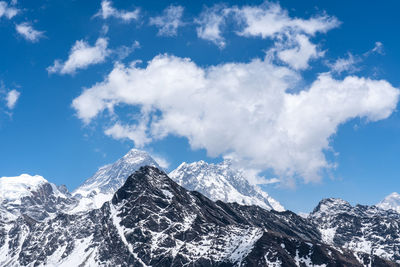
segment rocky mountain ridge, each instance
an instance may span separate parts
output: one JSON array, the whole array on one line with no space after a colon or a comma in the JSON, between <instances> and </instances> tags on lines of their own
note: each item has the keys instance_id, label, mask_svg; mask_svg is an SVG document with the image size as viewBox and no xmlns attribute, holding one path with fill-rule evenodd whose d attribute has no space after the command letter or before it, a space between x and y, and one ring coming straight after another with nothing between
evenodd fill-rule
<instances>
[{"instance_id":1,"label":"rocky mountain ridge","mask_svg":"<svg viewBox=\"0 0 400 267\"><path fill-rule=\"evenodd\" d=\"M214 202L197 192L191 192L178 185L163 172L154 167L145 166L141 168L127 179L125 183L114 195L111 201L105 202L101 208L91 210L86 213L72 214L61 213L43 222L38 222L27 216L21 216L11 224L0 224L0 266L7 266L196 266L368 266L372 263L381 266L395 266L395 264L378 257L371 257L366 253L354 253L349 250L336 248L320 242L321 236L318 230L306 220L289 211L281 212L271 211L255 206L245 206L234 203Z\"/></svg>"},{"instance_id":2,"label":"rocky mountain ridge","mask_svg":"<svg viewBox=\"0 0 400 267\"><path fill-rule=\"evenodd\" d=\"M189 164L185 163L170 173L171 179L159 168L157 163L144 151L133 150L113 164L104 166L72 194L63 186L58 187L39 176L22 175L17 177L0 177L0 266L130 266L355 266L400 266L400 214L395 211L397 195L392 194L376 206L351 205L346 201L332 198L322 200L314 210L304 218L284 209L269 196L248 183L242 173L232 168L227 161L217 164L209 164L202 161Z\"/></svg>"},{"instance_id":3,"label":"rocky mountain ridge","mask_svg":"<svg viewBox=\"0 0 400 267\"><path fill-rule=\"evenodd\" d=\"M375 206L355 205L354 207L344 200L331 198L322 200L308 217L308 218L320 231L323 242L338 247L343 247L355 251L378 256L395 262L400 263L400 214L393 210L385 210Z\"/></svg>"}]
</instances>

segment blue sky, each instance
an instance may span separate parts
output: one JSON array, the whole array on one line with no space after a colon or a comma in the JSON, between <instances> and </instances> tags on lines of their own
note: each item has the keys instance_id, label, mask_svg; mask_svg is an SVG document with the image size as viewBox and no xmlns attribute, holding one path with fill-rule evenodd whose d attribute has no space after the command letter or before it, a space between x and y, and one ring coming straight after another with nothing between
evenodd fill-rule
<instances>
[{"instance_id":1,"label":"blue sky","mask_svg":"<svg viewBox=\"0 0 400 267\"><path fill-rule=\"evenodd\" d=\"M0 1L0 162L0 176L14 176L22 173L39 174L55 184L66 184L71 191L101 166L114 161L135 146L167 161L171 171L183 161L190 162L202 159L216 163L225 157L233 158L239 166L268 179L278 178L280 183L264 185L265 190L289 209L296 211L310 211L322 197L340 197L353 203L374 204L400 187L399 171L400 119L397 110L399 79L400 40L396 32L399 26L396 1L367 6L360 1L286 1L274 2L252 1L211 2L127 1Z\"/></svg>"}]
</instances>

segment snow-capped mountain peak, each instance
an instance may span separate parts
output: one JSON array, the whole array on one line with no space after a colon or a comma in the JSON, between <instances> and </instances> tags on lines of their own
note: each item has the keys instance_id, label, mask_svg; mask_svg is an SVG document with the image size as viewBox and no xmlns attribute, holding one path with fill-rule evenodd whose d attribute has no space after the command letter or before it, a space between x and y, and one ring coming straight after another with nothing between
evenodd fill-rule
<instances>
[{"instance_id":1,"label":"snow-capped mountain peak","mask_svg":"<svg viewBox=\"0 0 400 267\"><path fill-rule=\"evenodd\" d=\"M147 152L136 149L131 149L128 153L114 163L106 165L98 169L98 171L73 192L73 195L79 199L79 205L72 210L71 213L79 212L94 208L100 208L104 202L111 200L113 195L125 182L128 177L129 176L143 166L152 166L160 168L158 164Z\"/></svg>"},{"instance_id":2,"label":"snow-capped mountain peak","mask_svg":"<svg viewBox=\"0 0 400 267\"><path fill-rule=\"evenodd\" d=\"M49 182L41 176L37 175L32 176L28 174L21 174L23 175L12 177L0 177L0 201L8 200L9 201L20 201L21 198L25 196L30 196L32 191L34 191L44 184Z\"/></svg>"},{"instance_id":3,"label":"snow-capped mountain peak","mask_svg":"<svg viewBox=\"0 0 400 267\"><path fill-rule=\"evenodd\" d=\"M27 174L23 174L15 177L4 177L0 178L0 187L1 217L6 220L10 220L14 219L22 214L27 215L38 222L54 216L57 212L69 210L72 207L76 205L76 201L70 198L70 195L65 187L62 189L51 183L41 176L37 175L32 176Z\"/></svg>"},{"instance_id":4,"label":"snow-capped mountain peak","mask_svg":"<svg viewBox=\"0 0 400 267\"><path fill-rule=\"evenodd\" d=\"M393 192L382 200L381 202L376 205L378 207L385 210L390 210L390 209L400 212L400 194L396 193L398 192Z\"/></svg>"},{"instance_id":5,"label":"snow-capped mountain peak","mask_svg":"<svg viewBox=\"0 0 400 267\"><path fill-rule=\"evenodd\" d=\"M272 209L279 211L285 211L281 204L272 198L258 187L250 184L244 176L242 172L233 168L230 161L226 160L218 164L210 164L202 160L189 164L184 162L176 169L169 174L169 175L175 182L189 190L197 191L214 200L220 200L226 202L235 202L246 205L257 205L269 210Z\"/></svg>"}]
</instances>

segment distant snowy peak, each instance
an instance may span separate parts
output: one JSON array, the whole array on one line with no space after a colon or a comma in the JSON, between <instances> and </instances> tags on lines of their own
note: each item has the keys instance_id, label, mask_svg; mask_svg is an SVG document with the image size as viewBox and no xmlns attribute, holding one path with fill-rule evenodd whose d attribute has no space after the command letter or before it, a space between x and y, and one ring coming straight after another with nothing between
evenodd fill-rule
<instances>
[{"instance_id":1,"label":"distant snowy peak","mask_svg":"<svg viewBox=\"0 0 400 267\"><path fill-rule=\"evenodd\" d=\"M376 205L378 207L385 210L394 210L398 212L400 212L400 194L396 193L398 192L393 192L393 193L384 198L381 202Z\"/></svg>"},{"instance_id":2,"label":"distant snowy peak","mask_svg":"<svg viewBox=\"0 0 400 267\"><path fill-rule=\"evenodd\" d=\"M103 193L107 194L110 193L114 194L124 183L128 176L143 166L149 165L150 166L159 167L156 161L147 153L136 149L132 149L123 157L112 164L106 165L100 168L93 176L88 179L77 189L73 193L73 195L80 194L84 196L91 194L93 190L97 193Z\"/></svg>"},{"instance_id":3,"label":"distant snowy peak","mask_svg":"<svg viewBox=\"0 0 400 267\"><path fill-rule=\"evenodd\" d=\"M21 174L23 175L12 177L0 177L0 201L8 200L9 201L19 201L22 197L31 195L33 191L37 190L41 185L48 183L48 181L41 176L37 175L33 176L26 174Z\"/></svg>"},{"instance_id":4,"label":"distant snowy peak","mask_svg":"<svg viewBox=\"0 0 400 267\"><path fill-rule=\"evenodd\" d=\"M74 197L80 198L80 204L75 209L71 211L73 213L83 211L94 208L100 208L104 202L111 200L113 195L125 182L129 176L143 166L153 166L161 169L158 164L147 152L135 149L131 149L126 155L112 164L106 165L100 168L93 176L88 179L79 187L73 192Z\"/></svg>"},{"instance_id":5,"label":"distant snowy peak","mask_svg":"<svg viewBox=\"0 0 400 267\"><path fill-rule=\"evenodd\" d=\"M2 210L1 215L2 218L8 220L12 220L22 214L27 215L35 220L40 221L55 216L58 212L68 210L76 205L76 201L70 198L70 195L68 191L65 187L59 187L49 182L41 176L37 175L33 176L27 174L23 174L15 177L0 177L0 201Z\"/></svg>"},{"instance_id":6,"label":"distant snowy peak","mask_svg":"<svg viewBox=\"0 0 400 267\"><path fill-rule=\"evenodd\" d=\"M169 175L175 182L189 190L197 191L203 194L213 200L220 200L224 202L236 202L243 205L257 205L269 210L272 209L279 211L283 211L285 210L281 204L272 198L258 187L250 184L245 178L242 172L233 168L230 161L224 161L218 164L210 164L202 161L191 163L183 163L176 169L169 174Z\"/></svg>"}]
</instances>

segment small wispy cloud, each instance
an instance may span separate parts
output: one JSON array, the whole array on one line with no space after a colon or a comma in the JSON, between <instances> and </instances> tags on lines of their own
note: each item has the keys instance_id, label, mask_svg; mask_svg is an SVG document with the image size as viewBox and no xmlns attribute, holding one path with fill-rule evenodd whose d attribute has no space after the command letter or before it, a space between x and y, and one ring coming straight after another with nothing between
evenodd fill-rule
<instances>
[{"instance_id":1,"label":"small wispy cloud","mask_svg":"<svg viewBox=\"0 0 400 267\"><path fill-rule=\"evenodd\" d=\"M159 155L155 155L153 154L151 155L158 164L158 165L164 169L168 169L170 165L169 161L165 158Z\"/></svg>"},{"instance_id":2,"label":"small wispy cloud","mask_svg":"<svg viewBox=\"0 0 400 267\"><path fill-rule=\"evenodd\" d=\"M0 18L5 17L8 19L10 19L17 15L19 12L20 11L16 8L8 5L8 3L4 1L0 1Z\"/></svg>"},{"instance_id":3,"label":"small wispy cloud","mask_svg":"<svg viewBox=\"0 0 400 267\"><path fill-rule=\"evenodd\" d=\"M211 8L206 8L195 21L196 24L198 24L197 31L197 36L202 39L210 41L217 45L220 48L224 48L226 44L225 40L222 36L222 32L221 28L225 23L225 14L228 12L223 5L217 5Z\"/></svg>"},{"instance_id":4,"label":"small wispy cloud","mask_svg":"<svg viewBox=\"0 0 400 267\"><path fill-rule=\"evenodd\" d=\"M73 46L70 51L68 59L64 63L59 60L55 60L54 64L47 68L48 73L70 74L74 74L78 69L86 69L88 66L104 62L106 58L110 53L107 47L108 46L108 42L106 38L98 38L94 46L89 45L89 43L85 41L81 40L77 41Z\"/></svg>"},{"instance_id":5,"label":"small wispy cloud","mask_svg":"<svg viewBox=\"0 0 400 267\"><path fill-rule=\"evenodd\" d=\"M101 8L97 14L95 14L95 16L99 16L103 18L103 19L107 19L112 17L123 20L123 21L128 22L132 20L137 20L139 17L140 11L138 8L132 11L119 10L115 8L112 6L112 2L107 0L103 0L101 3Z\"/></svg>"},{"instance_id":6,"label":"small wispy cloud","mask_svg":"<svg viewBox=\"0 0 400 267\"><path fill-rule=\"evenodd\" d=\"M127 46L123 45L113 50L112 52L116 55L117 59L117 60L121 60L126 58L127 57L135 50L139 48L140 48L140 43L137 41L135 41L131 44L133 45Z\"/></svg>"},{"instance_id":7,"label":"small wispy cloud","mask_svg":"<svg viewBox=\"0 0 400 267\"><path fill-rule=\"evenodd\" d=\"M359 57L354 56L350 53L348 53L347 57L342 58L338 58L333 64L328 63L328 65L331 69L331 71L340 74L346 71L347 72L351 73L356 72L359 68L355 65L362 61Z\"/></svg>"},{"instance_id":8,"label":"small wispy cloud","mask_svg":"<svg viewBox=\"0 0 400 267\"><path fill-rule=\"evenodd\" d=\"M15 106L21 94L17 90L13 89L14 90L9 91L6 97L6 104L7 108L11 110L14 109Z\"/></svg>"},{"instance_id":9,"label":"small wispy cloud","mask_svg":"<svg viewBox=\"0 0 400 267\"><path fill-rule=\"evenodd\" d=\"M184 8L181 6L175 6L171 5L164 10L162 15L150 18L150 20L149 24L155 26L159 28L158 35L163 36L176 36L178 28L184 24L181 20L183 14Z\"/></svg>"},{"instance_id":10,"label":"small wispy cloud","mask_svg":"<svg viewBox=\"0 0 400 267\"><path fill-rule=\"evenodd\" d=\"M25 22L16 25L16 29L17 33L21 35L22 37L28 41L32 42L36 42L41 38L44 36L44 32L42 31L35 30L31 24L27 22Z\"/></svg>"},{"instance_id":11,"label":"small wispy cloud","mask_svg":"<svg viewBox=\"0 0 400 267\"><path fill-rule=\"evenodd\" d=\"M375 46L370 50L365 53L364 52L364 56L368 56L375 53L376 54L384 55L384 47L382 42L377 41L376 43L375 41Z\"/></svg>"},{"instance_id":12,"label":"small wispy cloud","mask_svg":"<svg viewBox=\"0 0 400 267\"><path fill-rule=\"evenodd\" d=\"M346 57L342 57L337 59L333 63L327 62L326 61L326 65L330 68L331 72L339 74L344 73L342 72L353 73L359 71L362 69L359 65L370 56L374 54L384 55L384 51L383 44L380 42L375 42L375 44L373 48L364 53L360 55L353 55L352 53L348 52Z\"/></svg>"}]
</instances>

